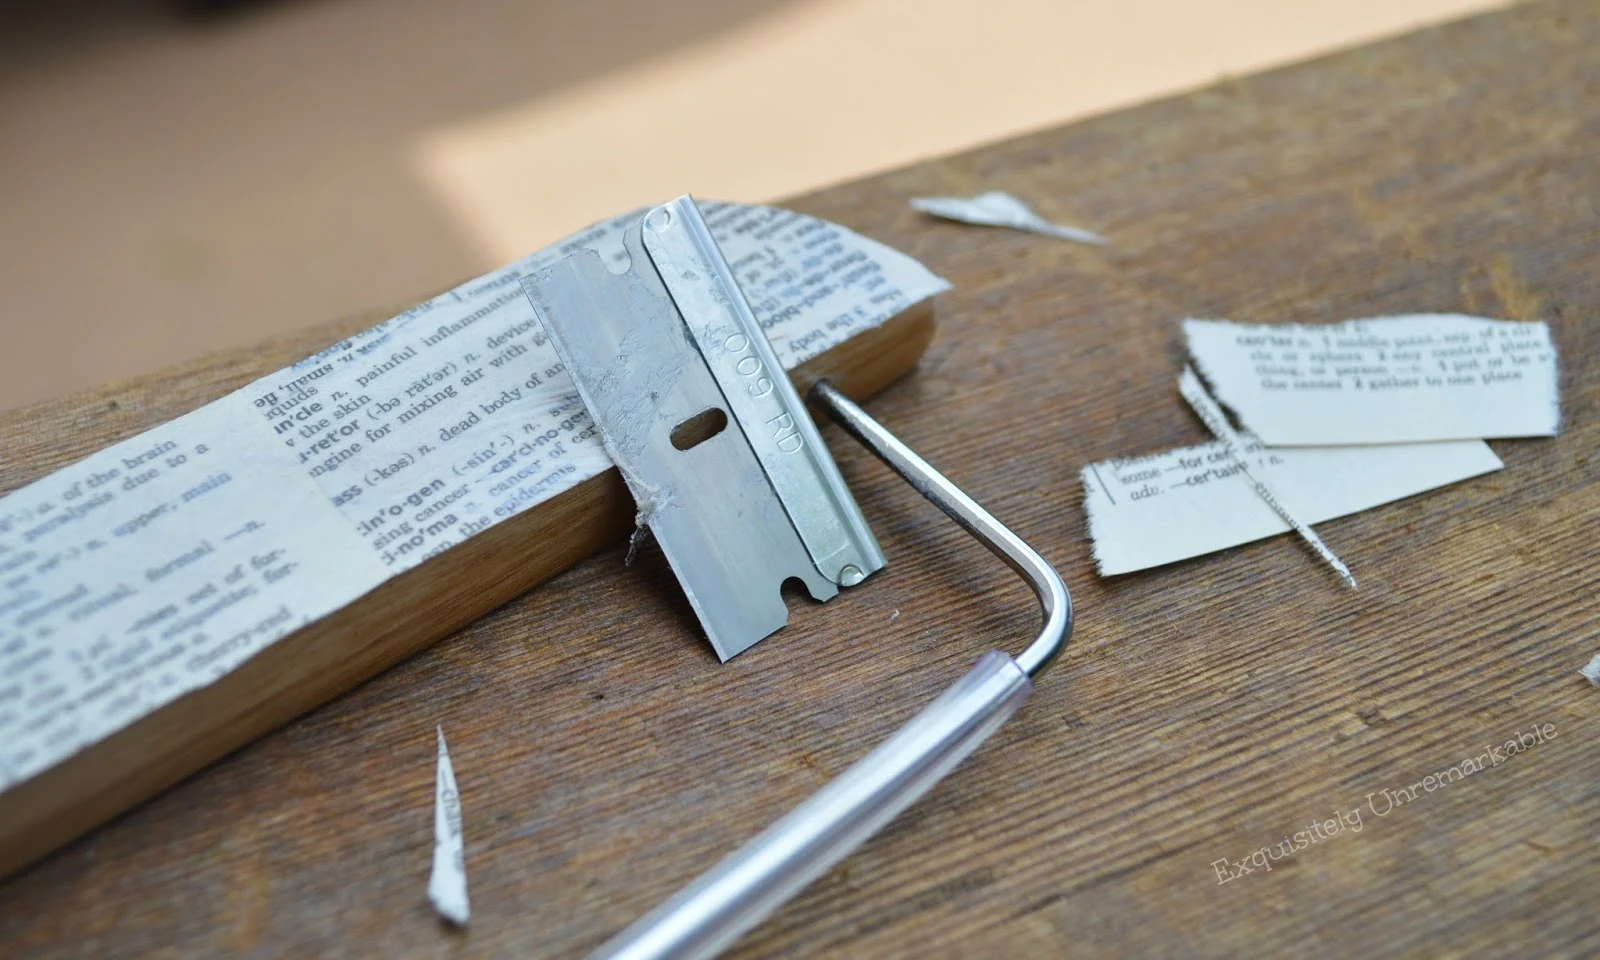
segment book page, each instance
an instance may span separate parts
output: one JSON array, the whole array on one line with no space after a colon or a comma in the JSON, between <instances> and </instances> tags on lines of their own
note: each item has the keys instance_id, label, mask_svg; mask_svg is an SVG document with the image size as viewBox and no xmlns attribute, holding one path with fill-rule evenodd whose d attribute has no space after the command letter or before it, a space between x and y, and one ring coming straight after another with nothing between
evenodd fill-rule
<instances>
[{"instance_id":1,"label":"book page","mask_svg":"<svg viewBox=\"0 0 1600 960\"><path fill-rule=\"evenodd\" d=\"M521 275L586 246L618 259L631 214L604 223L458 287L183 417L109 448L0 499L0 790L35 775L121 727L228 672L282 636L340 608L402 571L610 468L596 431L520 288ZM765 206L705 203L701 208L783 365L789 369L948 287L914 260L832 223Z\"/></svg>"},{"instance_id":2,"label":"book page","mask_svg":"<svg viewBox=\"0 0 1600 960\"><path fill-rule=\"evenodd\" d=\"M1556 353L1547 325L1440 314L1423 314L1359 320L1329 325L1250 325L1219 321L1187 320L1184 328L1191 356L1220 401L1237 414L1244 427L1269 446L1337 445L1556 435L1559 429Z\"/></svg>"},{"instance_id":3,"label":"book page","mask_svg":"<svg viewBox=\"0 0 1600 960\"><path fill-rule=\"evenodd\" d=\"M1080 475L1095 560L1102 576L1121 574L1187 559L1289 531L1291 526L1258 495L1255 484L1221 441L1141 457L1106 461L1085 466ZM1325 448L1266 448L1247 435L1241 458L1250 472L1267 482L1294 515L1308 525L1353 513L1463 479L1501 469L1501 462L1483 441Z\"/></svg>"}]
</instances>

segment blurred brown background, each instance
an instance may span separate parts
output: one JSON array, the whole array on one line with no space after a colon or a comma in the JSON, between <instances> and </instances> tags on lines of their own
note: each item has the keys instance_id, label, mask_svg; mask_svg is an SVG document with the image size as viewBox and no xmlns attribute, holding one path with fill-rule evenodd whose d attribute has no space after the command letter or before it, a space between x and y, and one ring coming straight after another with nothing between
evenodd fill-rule
<instances>
[{"instance_id":1,"label":"blurred brown background","mask_svg":"<svg viewBox=\"0 0 1600 960\"><path fill-rule=\"evenodd\" d=\"M124 0L6 3L0 30L0 408L16 406L378 304L397 304L532 250L602 216L688 190L715 199L768 200L911 161L1492 6L1480 0L702 0L692 2L501 0L296 0L227 4L225 13L199 16L181 4Z\"/></svg>"}]
</instances>

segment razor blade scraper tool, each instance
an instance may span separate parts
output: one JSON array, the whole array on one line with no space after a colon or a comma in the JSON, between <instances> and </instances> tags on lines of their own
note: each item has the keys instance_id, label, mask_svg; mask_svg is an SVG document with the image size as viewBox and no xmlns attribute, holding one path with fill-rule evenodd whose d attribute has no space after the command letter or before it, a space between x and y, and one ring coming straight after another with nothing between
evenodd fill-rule
<instances>
[{"instance_id":1,"label":"razor blade scraper tool","mask_svg":"<svg viewBox=\"0 0 1600 960\"><path fill-rule=\"evenodd\" d=\"M639 519L655 535L718 655L725 661L781 628L788 618L781 586L797 577L816 600L826 601L885 566L884 556L691 198L652 209L624 234L629 267L615 274L594 250L571 255L523 281L537 312L639 505Z\"/></svg>"},{"instance_id":2,"label":"razor blade scraper tool","mask_svg":"<svg viewBox=\"0 0 1600 960\"><path fill-rule=\"evenodd\" d=\"M657 538L719 656L725 660L778 630L788 618L780 586L797 577L817 600L827 600L885 566L884 557L793 386L784 372L691 197L685 196L647 211L625 232L626 266L613 271L596 251L582 251L525 277L522 284L638 504L639 518ZM1071 599L1060 577L1040 555L824 379L813 386L807 397L1026 580L1039 600L1045 620L1042 630L1017 658L995 650L903 727L811 797L600 948L596 958L711 958L838 862L932 787L1016 711L1067 641L1073 622Z\"/></svg>"}]
</instances>

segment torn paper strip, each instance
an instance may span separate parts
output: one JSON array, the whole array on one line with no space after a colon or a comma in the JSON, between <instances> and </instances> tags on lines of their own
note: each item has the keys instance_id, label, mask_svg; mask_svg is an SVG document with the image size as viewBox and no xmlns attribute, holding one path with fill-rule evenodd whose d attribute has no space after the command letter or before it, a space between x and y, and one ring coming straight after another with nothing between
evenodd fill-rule
<instances>
[{"instance_id":1,"label":"torn paper strip","mask_svg":"<svg viewBox=\"0 0 1600 960\"><path fill-rule=\"evenodd\" d=\"M1138 458L1100 462L1084 468L1081 477L1094 555L1101 575L1115 575L1174 562L1287 532L1290 526L1265 503L1219 441ZM1460 480L1501 469L1502 463L1482 441L1330 448L1266 449L1247 436L1244 449L1251 470L1284 496L1304 523L1316 523L1356 512Z\"/></svg>"},{"instance_id":2,"label":"torn paper strip","mask_svg":"<svg viewBox=\"0 0 1600 960\"><path fill-rule=\"evenodd\" d=\"M434 833L435 837L432 867L428 888L429 899L443 918L458 926L466 925L470 913L464 862L464 841L461 804L450 758L441 726L437 728L437 750Z\"/></svg>"},{"instance_id":3,"label":"torn paper strip","mask_svg":"<svg viewBox=\"0 0 1600 960\"><path fill-rule=\"evenodd\" d=\"M520 287L520 276L583 248L625 258L622 236L637 214L608 221L468 282L187 415L117 444L0 499L0 673L12 686L0 712L0 790L9 789L179 697L224 675L280 638L348 604L401 572L610 468L596 431ZM783 366L790 368L948 288L915 260L837 225L775 207L707 202L702 209Z\"/></svg>"},{"instance_id":4,"label":"torn paper strip","mask_svg":"<svg viewBox=\"0 0 1600 960\"><path fill-rule=\"evenodd\" d=\"M1237 414L1243 426L1268 446L1372 444L1555 435L1559 425L1555 351L1547 324L1500 321L1459 315L1423 314L1352 321L1334 325L1247 325L1221 321L1188 320L1184 324L1189 350L1200 372L1222 402Z\"/></svg>"},{"instance_id":5,"label":"torn paper strip","mask_svg":"<svg viewBox=\"0 0 1600 960\"><path fill-rule=\"evenodd\" d=\"M1580 671L1581 675L1593 685L1600 686L1600 655L1595 655Z\"/></svg>"},{"instance_id":6,"label":"torn paper strip","mask_svg":"<svg viewBox=\"0 0 1600 960\"><path fill-rule=\"evenodd\" d=\"M1214 399L1208 394L1191 368L1185 366L1179 381L1180 393L1227 452L1231 466L1237 466L1253 486L1258 496L1286 523L1354 590L1358 583L1347 567L1309 526L1294 513L1275 490L1251 470L1249 457L1245 452L1245 441L1233 429Z\"/></svg>"},{"instance_id":7,"label":"torn paper strip","mask_svg":"<svg viewBox=\"0 0 1600 960\"><path fill-rule=\"evenodd\" d=\"M1100 245L1107 242L1105 237L1084 229L1052 223L1036 214L1022 201L1006 193L996 191L969 198L943 197L913 198L910 202L913 208L925 213L955 221L978 225L1006 227L1083 243Z\"/></svg>"}]
</instances>

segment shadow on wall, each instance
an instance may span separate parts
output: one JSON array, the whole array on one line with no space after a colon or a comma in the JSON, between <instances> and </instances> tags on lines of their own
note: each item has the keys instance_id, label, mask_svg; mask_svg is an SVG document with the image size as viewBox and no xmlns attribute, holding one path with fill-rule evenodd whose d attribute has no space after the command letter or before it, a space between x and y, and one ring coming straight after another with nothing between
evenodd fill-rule
<instances>
[{"instance_id":1,"label":"shadow on wall","mask_svg":"<svg viewBox=\"0 0 1600 960\"><path fill-rule=\"evenodd\" d=\"M452 0L91 0L82 3L24 0L0 10L0 183L0 353L19 360L0 364L1 409L444 287L490 266L418 181L407 151L423 131L534 99L724 31L783 6L784 0L703 0L682 4L640 0Z\"/></svg>"},{"instance_id":2,"label":"shadow on wall","mask_svg":"<svg viewBox=\"0 0 1600 960\"><path fill-rule=\"evenodd\" d=\"M0 9L0 409L60 394L341 315L401 305L536 248L603 216L688 190L729 199L769 199L1185 88L1488 6L1498 0L1074 0L253 0L198 20L176 0L18 0ZM1071 220L1070 198L1054 198L1053 212Z\"/></svg>"}]
</instances>

